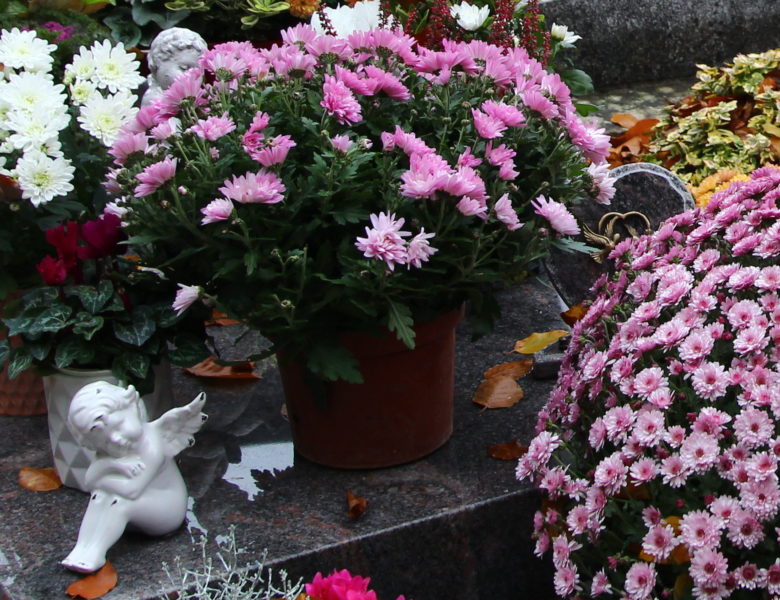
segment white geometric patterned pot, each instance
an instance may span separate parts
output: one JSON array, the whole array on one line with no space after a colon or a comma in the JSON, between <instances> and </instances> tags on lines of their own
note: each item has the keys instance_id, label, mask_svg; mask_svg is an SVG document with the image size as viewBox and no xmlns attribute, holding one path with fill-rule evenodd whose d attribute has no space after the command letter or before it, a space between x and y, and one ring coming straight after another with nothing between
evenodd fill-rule
<instances>
[{"instance_id":1,"label":"white geometric patterned pot","mask_svg":"<svg viewBox=\"0 0 780 600\"><path fill-rule=\"evenodd\" d=\"M118 381L109 370L59 369L57 373L43 377L44 390L48 412L48 424L55 469L64 485L87 492L85 481L86 470L94 459L95 453L79 444L66 423L71 401L76 392L86 385L96 381L104 381L117 385ZM155 386L153 392L142 397L146 405L149 419L153 420L162 414L171 404L170 366L166 364L154 368L155 374Z\"/></svg>"}]
</instances>

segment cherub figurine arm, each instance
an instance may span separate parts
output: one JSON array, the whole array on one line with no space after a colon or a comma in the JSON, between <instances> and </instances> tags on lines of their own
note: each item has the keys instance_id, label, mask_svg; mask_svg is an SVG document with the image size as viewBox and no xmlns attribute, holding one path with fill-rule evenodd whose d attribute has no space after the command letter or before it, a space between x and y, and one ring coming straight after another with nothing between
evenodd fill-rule
<instances>
[{"instance_id":1,"label":"cherub figurine arm","mask_svg":"<svg viewBox=\"0 0 780 600\"><path fill-rule=\"evenodd\" d=\"M74 433L86 445L97 450L97 459L88 469L86 481L92 491L76 545L62 564L71 569L82 572L92 572L104 565L106 552L121 536L128 523L151 535L162 535L180 527L186 513L187 497L186 486L172 457L192 442L192 436L206 419L202 411L206 396L202 393L186 406L170 410L154 422L148 423L142 401L133 387L123 388L104 382L96 382L83 387L73 398L68 419Z\"/></svg>"}]
</instances>

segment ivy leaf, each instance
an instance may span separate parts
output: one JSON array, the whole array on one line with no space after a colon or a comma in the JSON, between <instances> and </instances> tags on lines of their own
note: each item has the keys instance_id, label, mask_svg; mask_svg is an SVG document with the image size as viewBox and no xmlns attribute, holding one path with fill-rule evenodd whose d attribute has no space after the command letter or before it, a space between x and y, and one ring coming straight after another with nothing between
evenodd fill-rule
<instances>
[{"instance_id":1,"label":"ivy leaf","mask_svg":"<svg viewBox=\"0 0 780 600\"><path fill-rule=\"evenodd\" d=\"M151 364L149 356L139 353L127 353L120 356L115 363L118 362L121 369L141 379L145 378L147 375Z\"/></svg>"},{"instance_id":2,"label":"ivy leaf","mask_svg":"<svg viewBox=\"0 0 780 600\"><path fill-rule=\"evenodd\" d=\"M70 325L69 318L73 310L68 306L63 304L57 304L40 313L30 326L26 333L33 337L45 332L56 332Z\"/></svg>"},{"instance_id":3,"label":"ivy leaf","mask_svg":"<svg viewBox=\"0 0 780 600\"><path fill-rule=\"evenodd\" d=\"M27 332L36 319L32 317L18 317L14 318L3 319L3 323L8 327L8 335L13 336L23 332Z\"/></svg>"},{"instance_id":4,"label":"ivy leaf","mask_svg":"<svg viewBox=\"0 0 780 600\"><path fill-rule=\"evenodd\" d=\"M74 291L78 296L82 304L86 310L93 314L99 312L111 298L114 292L113 284L106 280L102 280L97 287L86 285L74 287Z\"/></svg>"},{"instance_id":5,"label":"ivy leaf","mask_svg":"<svg viewBox=\"0 0 780 600\"><path fill-rule=\"evenodd\" d=\"M23 348L18 348L13 354L8 366L8 373L9 379L13 379L32 365L33 359L32 355Z\"/></svg>"},{"instance_id":6,"label":"ivy leaf","mask_svg":"<svg viewBox=\"0 0 780 600\"><path fill-rule=\"evenodd\" d=\"M194 334L188 334L184 333L177 336L174 341L175 348L168 351L168 358L173 365L188 367L197 364L208 358L210 354L200 337Z\"/></svg>"},{"instance_id":7,"label":"ivy leaf","mask_svg":"<svg viewBox=\"0 0 780 600\"><path fill-rule=\"evenodd\" d=\"M42 287L27 293L24 297L24 302L25 310L29 310L41 307L49 306L59 298L59 293L57 289L52 287Z\"/></svg>"},{"instance_id":8,"label":"ivy leaf","mask_svg":"<svg viewBox=\"0 0 780 600\"><path fill-rule=\"evenodd\" d=\"M119 340L134 346L141 347L155 333L156 326L148 307L140 307L130 315L132 320L130 323L114 322L113 327L115 335Z\"/></svg>"},{"instance_id":9,"label":"ivy leaf","mask_svg":"<svg viewBox=\"0 0 780 600\"><path fill-rule=\"evenodd\" d=\"M358 360L343 346L332 344L313 345L308 354L307 361L307 368L314 374L328 381L344 380L351 383L363 383L363 378L358 368Z\"/></svg>"},{"instance_id":10,"label":"ivy leaf","mask_svg":"<svg viewBox=\"0 0 780 600\"><path fill-rule=\"evenodd\" d=\"M72 365L83 365L91 363L95 355L94 347L83 339L76 337L70 337L65 340L57 344L54 360L56 368L66 368Z\"/></svg>"},{"instance_id":11,"label":"ivy leaf","mask_svg":"<svg viewBox=\"0 0 780 600\"><path fill-rule=\"evenodd\" d=\"M91 340L95 333L99 331L103 327L104 321L103 317L82 311L78 313L75 318L73 330L76 334L83 336L87 340Z\"/></svg>"},{"instance_id":12,"label":"ivy leaf","mask_svg":"<svg viewBox=\"0 0 780 600\"><path fill-rule=\"evenodd\" d=\"M415 333L412 328L414 323L411 312L408 306L404 304L399 304L389 300L389 306L388 329L396 333L397 337L410 349L415 348Z\"/></svg>"},{"instance_id":13,"label":"ivy leaf","mask_svg":"<svg viewBox=\"0 0 780 600\"><path fill-rule=\"evenodd\" d=\"M51 351L52 345L52 341L44 338L43 339L34 341L25 341L25 346L36 361L44 361Z\"/></svg>"},{"instance_id":14,"label":"ivy leaf","mask_svg":"<svg viewBox=\"0 0 780 600\"><path fill-rule=\"evenodd\" d=\"M0 366L8 359L10 352L10 348L7 339L2 339L0 342Z\"/></svg>"}]
</instances>

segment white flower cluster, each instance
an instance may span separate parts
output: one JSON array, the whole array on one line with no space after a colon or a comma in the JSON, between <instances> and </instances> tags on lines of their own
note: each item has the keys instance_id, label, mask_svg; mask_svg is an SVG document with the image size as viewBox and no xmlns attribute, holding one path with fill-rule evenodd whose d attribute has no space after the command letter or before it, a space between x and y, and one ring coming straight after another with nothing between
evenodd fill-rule
<instances>
[{"instance_id":1,"label":"white flower cluster","mask_svg":"<svg viewBox=\"0 0 780 600\"><path fill-rule=\"evenodd\" d=\"M82 129L109 147L118 135L120 128L137 113L133 91L144 81L138 71L139 64L120 44L113 46L107 41L97 42L88 50L82 47L66 70L63 84L55 81L51 72L53 61L52 53L57 47L37 37L34 31L24 31L15 28L0 31L0 173L10 177L18 183L23 197L37 206L73 190L74 167L63 151L60 133L70 126L75 115ZM70 98L64 93L69 85Z\"/></svg>"}]
</instances>

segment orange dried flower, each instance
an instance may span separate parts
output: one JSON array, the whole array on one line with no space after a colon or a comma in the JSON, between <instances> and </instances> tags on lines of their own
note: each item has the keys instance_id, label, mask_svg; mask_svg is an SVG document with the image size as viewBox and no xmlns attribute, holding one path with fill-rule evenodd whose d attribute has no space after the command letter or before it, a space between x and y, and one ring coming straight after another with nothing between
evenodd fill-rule
<instances>
[{"instance_id":1,"label":"orange dried flower","mask_svg":"<svg viewBox=\"0 0 780 600\"><path fill-rule=\"evenodd\" d=\"M319 0L289 0L290 7L289 11L291 15L297 18L304 19L309 19L317 9L320 3Z\"/></svg>"}]
</instances>

